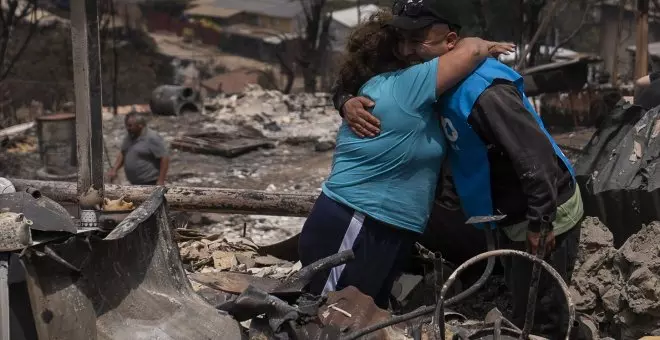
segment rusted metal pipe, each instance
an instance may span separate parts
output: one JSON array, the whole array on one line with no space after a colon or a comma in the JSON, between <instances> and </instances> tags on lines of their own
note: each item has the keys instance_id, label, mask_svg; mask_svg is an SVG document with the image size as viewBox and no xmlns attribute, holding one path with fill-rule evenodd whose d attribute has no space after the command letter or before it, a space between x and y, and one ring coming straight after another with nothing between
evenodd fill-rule
<instances>
[{"instance_id":1,"label":"rusted metal pipe","mask_svg":"<svg viewBox=\"0 0 660 340\"><path fill-rule=\"evenodd\" d=\"M528 340L533 326L540 279L541 269L540 262L534 262L530 282L530 288L528 294L528 300L526 308L526 312L524 326L520 338L522 340ZM552 227L549 216L545 215L542 219L540 235L540 239L536 255L537 259L544 260L545 256L546 239L549 232Z\"/></svg>"},{"instance_id":2,"label":"rusted metal pipe","mask_svg":"<svg viewBox=\"0 0 660 340\"><path fill-rule=\"evenodd\" d=\"M171 210L247 214L275 215L284 216L307 216L316 199L317 194L311 193L276 193L254 190L190 187L170 186L165 196ZM29 187L37 188L45 196L59 203L78 203L78 198L76 188L76 183L17 179L9 179L18 190L23 190ZM125 200L138 204L142 203L148 198L155 188L151 186L139 186L105 185L105 195L110 198L118 198L123 196Z\"/></svg>"},{"instance_id":3,"label":"rusted metal pipe","mask_svg":"<svg viewBox=\"0 0 660 340\"><path fill-rule=\"evenodd\" d=\"M446 281L443 287L440 302L443 306L448 306L452 299L448 299L443 305L444 297L461 272L465 271L468 267L492 257L507 256L519 256L539 264L556 280L565 296L569 312L568 328L566 334L566 340L568 340L575 320L575 306L571 297L568 286L555 269L546 262L528 253L522 251L507 249L500 249L486 252L473 257L459 266L450 276ZM415 318L433 313L436 309L436 306L427 306L406 314L396 316L384 321L354 332L341 339L344 340L355 340L386 327L398 324Z\"/></svg>"},{"instance_id":4,"label":"rusted metal pipe","mask_svg":"<svg viewBox=\"0 0 660 340\"><path fill-rule=\"evenodd\" d=\"M449 289L456 279L458 275L470 266L491 257L500 256L520 256L538 265L551 275L557 282L565 296L567 305L568 305L569 317L565 339L569 339L575 318L575 307L568 286L557 271L549 264L542 259L526 252L516 250L504 249L489 251L476 256L460 265L450 276L446 281L442 291L442 299L446 295Z\"/></svg>"},{"instance_id":5,"label":"rusted metal pipe","mask_svg":"<svg viewBox=\"0 0 660 340\"><path fill-rule=\"evenodd\" d=\"M444 339L445 329L445 324L444 311L440 309L441 303L440 305L442 287L444 283L443 262L442 254L439 252L435 252L433 255L434 275L434 289L436 293L436 308L433 319L435 324L434 330L435 332L435 338L438 340Z\"/></svg>"}]
</instances>

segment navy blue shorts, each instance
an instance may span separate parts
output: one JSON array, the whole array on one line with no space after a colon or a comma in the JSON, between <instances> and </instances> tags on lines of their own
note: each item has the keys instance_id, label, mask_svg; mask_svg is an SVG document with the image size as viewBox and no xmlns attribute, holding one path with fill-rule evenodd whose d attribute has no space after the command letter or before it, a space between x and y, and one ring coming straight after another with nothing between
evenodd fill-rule
<instances>
[{"instance_id":1,"label":"navy blue shorts","mask_svg":"<svg viewBox=\"0 0 660 340\"><path fill-rule=\"evenodd\" d=\"M308 287L310 293L324 296L327 292L340 290L348 286L354 286L363 293L372 297L379 307L387 308L389 304L389 296L394 282L412 253L418 234L380 222L331 199L322 193L317 199L312 210L303 227L299 242L299 256L304 267L318 260L345 250L352 249L355 255L355 260L315 276Z\"/></svg>"}]
</instances>

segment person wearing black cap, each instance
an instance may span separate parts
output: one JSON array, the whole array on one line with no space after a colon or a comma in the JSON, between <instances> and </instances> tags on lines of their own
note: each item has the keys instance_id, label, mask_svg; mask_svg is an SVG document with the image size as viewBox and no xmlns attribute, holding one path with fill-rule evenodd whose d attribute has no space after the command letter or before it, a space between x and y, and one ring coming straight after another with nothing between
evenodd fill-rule
<instances>
[{"instance_id":1,"label":"person wearing black cap","mask_svg":"<svg viewBox=\"0 0 660 340\"><path fill-rule=\"evenodd\" d=\"M383 120L384 133L370 140L356 138L345 123L338 131L331 172L322 185L322 190L302 228L298 244L299 257L302 264L307 265L334 254L351 249L356 256L352 261L315 275L307 287L310 294L321 295L352 286L371 297L380 308L388 308L394 281L414 249L414 243L427 225L446 145L439 119L432 108L439 95L457 84L488 56L512 51L514 47L509 43L495 43L476 38L466 39L453 51L443 56L410 66L407 60L401 58L407 48L399 44L398 31L387 25L393 16L388 12L379 12L359 25L350 35L345 57L340 66L339 81L345 89L378 99L379 105L372 112Z\"/></svg>"},{"instance_id":2,"label":"person wearing black cap","mask_svg":"<svg viewBox=\"0 0 660 340\"><path fill-rule=\"evenodd\" d=\"M570 163L545 129L541 120L524 93L522 77L512 69L490 57L464 80L441 97L435 105L449 144L447 166L450 170L456 195L466 217L502 215L507 217L496 225L481 225L480 227L498 227L499 247L537 252L541 226L550 223L553 228L547 238L548 260L566 281L570 282L572 268L577 254L583 210L581 198ZM405 56L409 59L428 60L448 52L458 39L459 24L447 1L419 0L397 0L393 7L394 19L389 24L399 29L408 49ZM563 337L566 305L563 296L556 286L547 285L553 280L543 278L540 292L548 297L537 304L537 331L554 339ZM522 328L526 309L532 264L523 259L508 258L504 260L506 280L513 297L512 321ZM354 132L367 137L378 120L367 112L364 104L369 102L369 98L355 98L338 88L334 97L335 104ZM372 127L367 127L365 122L372 122Z\"/></svg>"}]
</instances>

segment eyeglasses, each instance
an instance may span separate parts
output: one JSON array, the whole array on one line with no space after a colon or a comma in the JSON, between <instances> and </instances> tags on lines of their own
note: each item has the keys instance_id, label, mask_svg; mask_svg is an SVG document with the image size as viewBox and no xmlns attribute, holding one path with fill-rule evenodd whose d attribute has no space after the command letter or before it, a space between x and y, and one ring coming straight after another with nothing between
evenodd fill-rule
<instances>
[{"instance_id":1,"label":"eyeglasses","mask_svg":"<svg viewBox=\"0 0 660 340\"><path fill-rule=\"evenodd\" d=\"M424 0L396 0L392 7L392 15L403 15L413 17L419 16L424 8Z\"/></svg>"}]
</instances>

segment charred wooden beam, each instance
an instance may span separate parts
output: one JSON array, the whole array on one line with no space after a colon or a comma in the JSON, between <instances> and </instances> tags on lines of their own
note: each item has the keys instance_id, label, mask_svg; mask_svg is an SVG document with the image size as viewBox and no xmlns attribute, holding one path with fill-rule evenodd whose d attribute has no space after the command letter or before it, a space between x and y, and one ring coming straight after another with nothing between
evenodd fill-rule
<instances>
[{"instance_id":1,"label":"charred wooden beam","mask_svg":"<svg viewBox=\"0 0 660 340\"><path fill-rule=\"evenodd\" d=\"M635 63L635 80L648 74L648 34L649 26L648 28L649 12L649 0L637 0L637 19L636 40Z\"/></svg>"},{"instance_id":2,"label":"charred wooden beam","mask_svg":"<svg viewBox=\"0 0 660 340\"><path fill-rule=\"evenodd\" d=\"M75 96L76 108L76 123L78 166L78 195L83 196L91 186L98 192L98 199L99 203L103 196L103 182L104 178L103 159L102 101L101 80L101 70L99 36L98 2L94 0L72 0L71 5L71 30Z\"/></svg>"},{"instance_id":3,"label":"charred wooden beam","mask_svg":"<svg viewBox=\"0 0 660 340\"><path fill-rule=\"evenodd\" d=\"M276 193L254 190L191 187L190 187L170 186L165 196L171 210L225 213L272 215L285 216L307 216L313 205L317 195L312 193ZM31 187L38 189L43 195L61 203L78 203L76 183L17 179L10 179L18 191ZM144 186L133 186L111 185L105 184L105 195L109 198L118 198L123 196L125 200L139 204L146 200L156 187Z\"/></svg>"}]
</instances>

